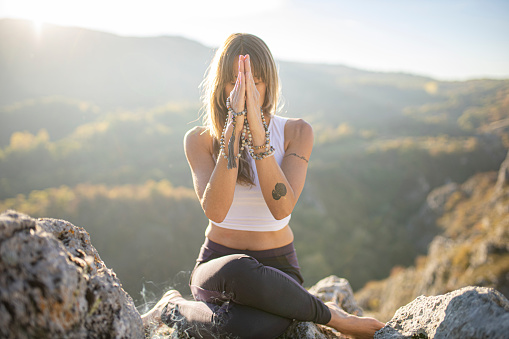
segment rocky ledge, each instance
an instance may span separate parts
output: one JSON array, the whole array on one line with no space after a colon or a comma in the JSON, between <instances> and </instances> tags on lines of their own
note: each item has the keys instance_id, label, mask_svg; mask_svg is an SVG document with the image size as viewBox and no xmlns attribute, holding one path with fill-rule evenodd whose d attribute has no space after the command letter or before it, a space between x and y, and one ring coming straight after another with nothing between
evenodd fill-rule
<instances>
[{"instance_id":1,"label":"rocky ledge","mask_svg":"<svg viewBox=\"0 0 509 339\"><path fill-rule=\"evenodd\" d=\"M141 338L145 336L161 338L180 338L178 329L160 328L144 335L141 319L130 296L122 289L121 284L113 271L107 268L90 242L90 237L84 229L62 220L48 219L35 219L14 211L7 211L0 215L0 338ZM441 296L431 297L419 297L409 304L399 309L391 321L374 338L501 338L509 334L509 301L494 289L475 287L468 287ZM334 301L348 312L362 316L363 311L356 303L348 281L331 275L313 286L309 291L325 301ZM306 322L295 322L281 338L344 338L341 334L322 326Z\"/></svg>"},{"instance_id":2,"label":"rocky ledge","mask_svg":"<svg viewBox=\"0 0 509 339\"><path fill-rule=\"evenodd\" d=\"M499 292L490 288L469 286L443 295L426 297L420 296L407 305L398 309L393 318L375 335L375 339L449 338L507 338L509 331L509 301Z\"/></svg>"},{"instance_id":3,"label":"rocky ledge","mask_svg":"<svg viewBox=\"0 0 509 339\"><path fill-rule=\"evenodd\" d=\"M142 322L131 297L121 288L121 284L114 272L106 267L95 249L90 242L89 234L83 229L62 220L48 219L37 220L13 211L8 211L0 215L0 338L143 338Z\"/></svg>"}]
</instances>

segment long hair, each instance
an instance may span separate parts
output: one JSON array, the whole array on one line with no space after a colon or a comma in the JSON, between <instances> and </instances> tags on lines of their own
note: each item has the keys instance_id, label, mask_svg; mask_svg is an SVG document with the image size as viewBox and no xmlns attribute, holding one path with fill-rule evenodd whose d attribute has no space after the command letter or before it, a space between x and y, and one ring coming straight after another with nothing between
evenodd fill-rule
<instances>
[{"instance_id":1,"label":"long hair","mask_svg":"<svg viewBox=\"0 0 509 339\"><path fill-rule=\"evenodd\" d=\"M238 71L233 67L235 60L240 55L249 54L254 78L259 76L266 86L266 90L264 102L262 108L265 115L276 113L280 99L280 83L276 64L268 47L259 37L249 34L237 33L229 36L223 44L217 51L208 69L204 80L201 85L203 93L202 97L204 114L204 122L214 139L214 151L217 156L219 152L219 141L227 115L226 100L228 96L225 92L225 87L228 83L235 82L235 77ZM248 185L253 185L252 169L246 159L249 155L246 148L239 160L238 177L237 182Z\"/></svg>"}]
</instances>

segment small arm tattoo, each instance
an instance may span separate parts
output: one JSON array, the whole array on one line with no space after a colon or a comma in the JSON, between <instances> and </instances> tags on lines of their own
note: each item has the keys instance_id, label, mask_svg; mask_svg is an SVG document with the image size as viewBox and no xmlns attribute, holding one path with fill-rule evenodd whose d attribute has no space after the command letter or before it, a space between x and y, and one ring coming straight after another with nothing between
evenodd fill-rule
<instances>
[{"instance_id":1,"label":"small arm tattoo","mask_svg":"<svg viewBox=\"0 0 509 339\"><path fill-rule=\"evenodd\" d=\"M272 195L274 200L279 200L279 199L287 194L287 190L285 185L282 183L277 183L275 186L274 190L272 191Z\"/></svg>"},{"instance_id":2,"label":"small arm tattoo","mask_svg":"<svg viewBox=\"0 0 509 339\"><path fill-rule=\"evenodd\" d=\"M284 157L289 156L295 156L305 161L306 161L306 163L310 162L303 156L298 155L295 153L291 153L287 155Z\"/></svg>"}]
</instances>

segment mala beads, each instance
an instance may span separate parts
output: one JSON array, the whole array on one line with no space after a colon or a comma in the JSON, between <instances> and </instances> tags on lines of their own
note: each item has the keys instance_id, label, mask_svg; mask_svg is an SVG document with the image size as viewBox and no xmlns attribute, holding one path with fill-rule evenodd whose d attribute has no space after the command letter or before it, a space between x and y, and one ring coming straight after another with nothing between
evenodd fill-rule
<instances>
[{"instance_id":1,"label":"mala beads","mask_svg":"<svg viewBox=\"0 0 509 339\"><path fill-rule=\"evenodd\" d=\"M265 132L265 144L260 146L253 146L252 136L247 118L245 119L243 129L240 138L241 140L238 154L234 155L236 120L237 116L248 114L246 108L242 112L236 113L234 112L230 104L230 98L227 98L226 103L228 114L226 118L225 125L221 134L220 145L220 150L223 154L224 158L228 160L227 169L236 168L236 159L240 158L243 150L248 146L249 153L254 160L261 160L274 154L275 150L270 144L270 133L263 114L263 111L260 107L262 121ZM231 113L232 116L233 132L228 144L228 155L225 154L225 150L226 146L225 141L225 134L228 122L228 117ZM263 149L266 151L259 153L254 153L255 150L259 150Z\"/></svg>"},{"instance_id":2,"label":"mala beads","mask_svg":"<svg viewBox=\"0 0 509 339\"><path fill-rule=\"evenodd\" d=\"M241 112L235 113L231 107L229 98L227 98L226 104L228 112L223 130L221 134L220 145L220 151L224 154L224 158L228 160L227 169L236 168L236 159L240 158L242 152L247 144L245 134L241 135L241 143L238 155L234 155L235 136L236 124L236 117L240 115L247 115L247 109L245 109ZM228 120L230 113L232 116L233 131L228 144L228 155L225 154L225 134L228 122ZM244 127L246 124L248 119L244 119Z\"/></svg>"},{"instance_id":3,"label":"mala beads","mask_svg":"<svg viewBox=\"0 0 509 339\"><path fill-rule=\"evenodd\" d=\"M251 156L254 160L261 160L274 154L275 150L273 146L270 145L270 133L263 114L263 111L260 107L262 122L264 127L265 133L265 144L260 146L253 146L252 138L248 138L249 152ZM254 153L255 150L261 150L259 149L263 149L266 151L259 153ZM247 119L246 122L247 124Z\"/></svg>"}]
</instances>

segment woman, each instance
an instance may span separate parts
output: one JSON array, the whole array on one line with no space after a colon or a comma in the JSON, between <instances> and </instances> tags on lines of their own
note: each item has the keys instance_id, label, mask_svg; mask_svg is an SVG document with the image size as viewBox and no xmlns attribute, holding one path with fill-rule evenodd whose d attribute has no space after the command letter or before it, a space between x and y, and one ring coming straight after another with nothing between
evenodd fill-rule
<instances>
[{"instance_id":1,"label":"woman","mask_svg":"<svg viewBox=\"0 0 509 339\"><path fill-rule=\"evenodd\" d=\"M190 285L195 301L187 301L176 291L169 291L151 311L143 316L144 324L161 321L171 325L176 321L185 320L183 328L196 337L274 338L283 333L293 320L311 321L332 327L347 335L370 338L385 324L371 318L362 318L347 314L333 303L325 304L305 290L293 243L293 233L288 223L295 205L303 188L313 143L313 132L311 126L301 119L288 119L275 115L279 97L279 84L276 66L269 49L261 39L249 34L232 34L217 52L204 83L207 126L192 129L185 136L185 151L191 170L196 192L209 223L205 233L206 237L190 279Z\"/></svg>"}]
</instances>

